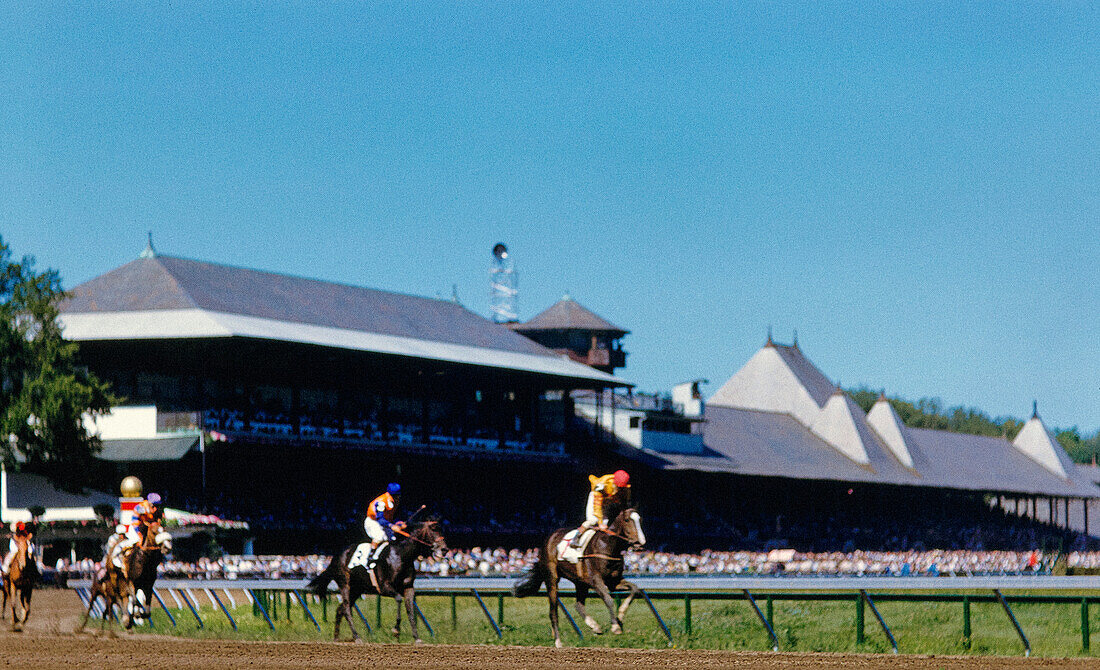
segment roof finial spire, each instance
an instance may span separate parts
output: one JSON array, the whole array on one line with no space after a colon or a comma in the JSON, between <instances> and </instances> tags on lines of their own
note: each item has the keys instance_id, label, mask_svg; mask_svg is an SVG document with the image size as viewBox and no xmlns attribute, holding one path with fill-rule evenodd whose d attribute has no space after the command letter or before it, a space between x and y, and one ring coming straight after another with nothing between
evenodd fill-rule
<instances>
[{"instance_id":1,"label":"roof finial spire","mask_svg":"<svg viewBox=\"0 0 1100 670\"><path fill-rule=\"evenodd\" d=\"M772 327L770 323L767 328L767 338L765 346L773 346L774 344L772 336Z\"/></svg>"},{"instance_id":2,"label":"roof finial spire","mask_svg":"<svg viewBox=\"0 0 1100 670\"><path fill-rule=\"evenodd\" d=\"M139 257L142 258L153 258L157 256L156 250L153 246L152 237L152 232L148 230L148 239L146 248L142 251Z\"/></svg>"},{"instance_id":3,"label":"roof finial spire","mask_svg":"<svg viewBox=\"0 0 1100 670\"><path fill-rule=\"evenodd\" d=\"M793 339L792 346L797 349L799 345L798 342L798 336L797 329L794 329L793 334Z\"/></svg>"},{"instance_id":4,"label":"roof finial spire","mask_svg":"<svg viewBox=\"0 0 1100 670\"><path fill-rule=\"evenodd\" d=\"M1037 400L1033 400L1033 412L1032 419L1037 419L1038 417L1037 404Z\"/></svg>"}]
</instances>

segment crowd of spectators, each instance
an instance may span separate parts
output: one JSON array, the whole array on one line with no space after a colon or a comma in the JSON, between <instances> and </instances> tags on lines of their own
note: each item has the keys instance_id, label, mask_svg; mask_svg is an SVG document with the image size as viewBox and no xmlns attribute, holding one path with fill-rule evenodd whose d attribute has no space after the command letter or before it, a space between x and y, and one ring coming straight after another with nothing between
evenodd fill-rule
<instances>
[{"instance_id":1,"label":"crowd of spectators","mask_svg":"<svg viewBox=\"0 0 1100 670\"><path fill-rule=\"evenodd\" d=\"M278 410L252 409L248 411L218 408L204 411L202 422L205 430L235 434L316 441L332 441L410 446L420 444L442 449L514 452L533 452L558 455L564 454L564 444L558 440L536 440L530 432L492 430L485 427L454 427L433 423L425 427L411 416L382 421L376 412L349 417L310 412L292 415Z\"/></svg>"},{"instance_id":2,"label":"crowd of spectators","mask_svg":"<svg viewBox=\"0 0 1100 670\"><path fill-rule=\"evenodd\" d=\"M1039 550L1021 551L992 551L942 550L887 552L864 551L813 553L789 550L749 551L704 551L691 554L650 551L627 552L625 564L627 575L693 575L796 576L801 575L912 576L1012 575L1048 572L1057 555ZM249 556L228 555L213 559L202 558L192 563L166 559L159 570L162 577L197 579L301 579L319 574L328 564L330 557L322 555L290 556ZM470 549L450 549L443 556L426 558L417 563L420 573L436 576L517 576L531 567L538 558L537 550L474 547ZM89 558L72 564L63 558L53 567L70 578L91 576L101 566ZM1066 556L1070 568L1100 568L1100 552L1072 552Z\"/></svg>"}]
</instances>

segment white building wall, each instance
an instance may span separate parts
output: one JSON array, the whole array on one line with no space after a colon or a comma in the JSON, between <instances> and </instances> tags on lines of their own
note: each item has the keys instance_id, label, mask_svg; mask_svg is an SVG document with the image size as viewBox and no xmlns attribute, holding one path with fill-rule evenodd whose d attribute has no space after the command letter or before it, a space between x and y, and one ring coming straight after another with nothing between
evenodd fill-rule
<instances>
[{"instance_id":1,"label":"white building wall","mask_svg":"<svg viewBox=\"0 0 1100 670\"><path fill-rule=\"evenodd\" d=\"M157 410L155 406L120 406L112 408L110 413L96 418L86 415L84 419L85 428L91 434L98 434L101 439L141 439L157 437Z\"/></svg>"}]
</instances>

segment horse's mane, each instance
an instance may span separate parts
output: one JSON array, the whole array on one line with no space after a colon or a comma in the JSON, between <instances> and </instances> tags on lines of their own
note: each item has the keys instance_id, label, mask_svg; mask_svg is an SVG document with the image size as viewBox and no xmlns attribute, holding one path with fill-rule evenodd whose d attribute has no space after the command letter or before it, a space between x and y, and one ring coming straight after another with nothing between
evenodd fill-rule
<instances>
[{"instance_id":1,"label":"horse's mane","mask_svg":"<svg viewBox=\"0 0 1100 670\"><path fill-rule=\"evenodd\" d=\"M427 520L419 522L410 534L415 538L422 541L431 541L440 536L437 520Z\"/></svg>"}]
</instances>

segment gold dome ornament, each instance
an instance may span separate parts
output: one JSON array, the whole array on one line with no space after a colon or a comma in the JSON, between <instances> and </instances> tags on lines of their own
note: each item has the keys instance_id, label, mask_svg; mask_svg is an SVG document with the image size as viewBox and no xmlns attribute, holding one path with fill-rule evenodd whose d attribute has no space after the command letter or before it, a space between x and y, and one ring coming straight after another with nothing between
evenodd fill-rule
<instances>
[{"instance_id":1,"label":"gold dome ornament","mask_svg":"<svg viewBox=\"0 0 1100 670\"><path fill-rule=\"evenodd\" d=\"M143 488L140 480L134 476L128 476L122 480L120 487L122 497L133 498L141 497Z\"/></svg>"}]
</instances>

